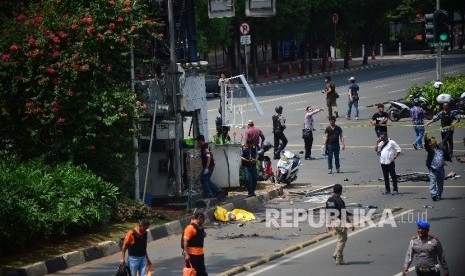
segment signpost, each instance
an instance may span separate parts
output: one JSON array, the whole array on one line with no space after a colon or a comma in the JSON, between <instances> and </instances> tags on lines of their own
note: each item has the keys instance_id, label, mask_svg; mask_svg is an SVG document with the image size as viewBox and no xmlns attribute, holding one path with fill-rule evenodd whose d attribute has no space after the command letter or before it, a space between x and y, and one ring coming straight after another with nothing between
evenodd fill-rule
<instances>
[{"instance_id":1,"label":"signpost","mask_svg":"<svg viewBox=\"0 0 465 276\"><path fill-rule=\"evenodd\" d=\"M242 22L239 28L240 33L242 34L240 38L240 41L241 45L244 45L245 65L245 69L246 79L248 82L248 64L247 49L247 45L251 44L251 36L249 35L250 31L250 25L246 22Z\"/></svg>"},{"instance_id":2,"label":"signpost","mask_svg":"<svg viewBox=\"0 0 465 276\"><path fill-rule=\"evenodd\" d=\"M334 38L335 36L334 43L334 60L336 63L336 54L337 50L336 43L336 27L339 19L338 14L339 13L333 13L331 18L333 23L334 23Z\"/></svg>"}]
</instances>

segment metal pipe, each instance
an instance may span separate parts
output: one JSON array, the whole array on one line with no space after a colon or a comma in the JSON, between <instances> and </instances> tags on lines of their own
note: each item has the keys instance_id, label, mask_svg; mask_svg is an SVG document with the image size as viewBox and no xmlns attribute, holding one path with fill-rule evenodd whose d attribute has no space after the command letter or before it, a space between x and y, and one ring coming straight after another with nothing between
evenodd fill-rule
<instances>
[{"instance_id":1,"label":"metal pipe","mask_svg":"<svg viewBox=\"0 0 465 276\"><path fill-rule=\"evenodd\" d=\"M155 101L154 114L153 116L151 130L150 140L149 145L149 149L147 163L146 172L145 174L144 187L142 199L143 202L146 202L145 201L147 186L149 175L152 147L154 135L155 124L156 118L157 105L158 103L156 99Z\"/></svg>"}]
</instances>

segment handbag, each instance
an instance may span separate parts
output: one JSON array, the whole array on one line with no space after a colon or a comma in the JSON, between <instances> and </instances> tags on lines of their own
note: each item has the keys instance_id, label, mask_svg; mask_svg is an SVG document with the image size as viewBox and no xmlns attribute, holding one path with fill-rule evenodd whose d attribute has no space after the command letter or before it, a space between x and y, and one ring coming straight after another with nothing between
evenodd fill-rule
<instances>
[{"instance_id":1,"label":"handbag","mask_svg":"<svg viewBox=\"0 0 465 276\"><path fill-rule=\"evenodd\" d=\"M302 131L302 138L304 139L311 138L312 134L312 131L309 129L303 128Z\"/></svg>"},{"instance_id":2,"label":"handbag","mask_svg":"<svg viewBox=\"0 0 465 276\"><path fill-rule=\"evenodd\" d=\"M118 276L130 276L131 274L129 267L129 266L122 264L120 264L117 271L115 275Z\"/></svg>"},{"instance_id":3,"label":"handbag","mask_svg":"<svg viewBox=\"0 0 465 276\"><path fill-rule=\"evenodd\" d=\"M187 260L183 269L183 276L197 276L196 271L193 267L190 260Z\"/></svg>"},{"instance_id":4,"label":"handbag","mask_svg":"<svg viewBox=\"0 0 465 276\"><path fill-rule=\"evenodd\" d=\"M336 91L335 93L335 97L336 99L340 97L340 96Z\"/></svg>"}]
</instances>

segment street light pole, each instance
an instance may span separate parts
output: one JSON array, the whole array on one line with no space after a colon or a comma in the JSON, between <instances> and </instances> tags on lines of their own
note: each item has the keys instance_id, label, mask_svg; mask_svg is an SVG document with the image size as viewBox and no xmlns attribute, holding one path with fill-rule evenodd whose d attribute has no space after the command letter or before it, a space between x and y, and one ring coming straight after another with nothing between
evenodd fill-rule
<instances>
[{"instance_id":1,"label":"street light pole","mask_svg":"<svg viewBox=\"0 0 465 276\"><path fill-rule=\"evenodd\" d=\"M442 73L442 46L438 45L437 48L436 67L436 79L437 81L441 81ZM436 10L437 12L440 8L440 0L436 0ZM438 43L439 45L439 41L437 41Z\"/></svg>"}]
</instances>

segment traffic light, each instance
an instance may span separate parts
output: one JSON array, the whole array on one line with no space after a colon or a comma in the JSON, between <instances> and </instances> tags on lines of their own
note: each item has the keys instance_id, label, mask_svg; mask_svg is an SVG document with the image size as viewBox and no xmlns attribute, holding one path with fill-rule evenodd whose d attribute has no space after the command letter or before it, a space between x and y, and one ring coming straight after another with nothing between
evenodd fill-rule
<instances>
[{"instance_id":1,"label":"traffic light","mask_svg":"<svg viewBox=\"0 0 465 276\"><path fill-rule=\"evenodd\" d=\"M441 10L437 10L435 13L435 38L436 42L448 42L449 40L449 28L448 15L447 11Z\"/></svg>"},{"instance_id":2,"label":"traffic light","mask_svg":"<svg viewBox=\"0 0 465 276\"><path fill-rule=\"evenodd\" d=\"M428 43L434 43L435 41L435 29L436 25L435 23L436 15L436 11L435 13L425 14L425 42Z\"/></svg>"}]
</instances>

